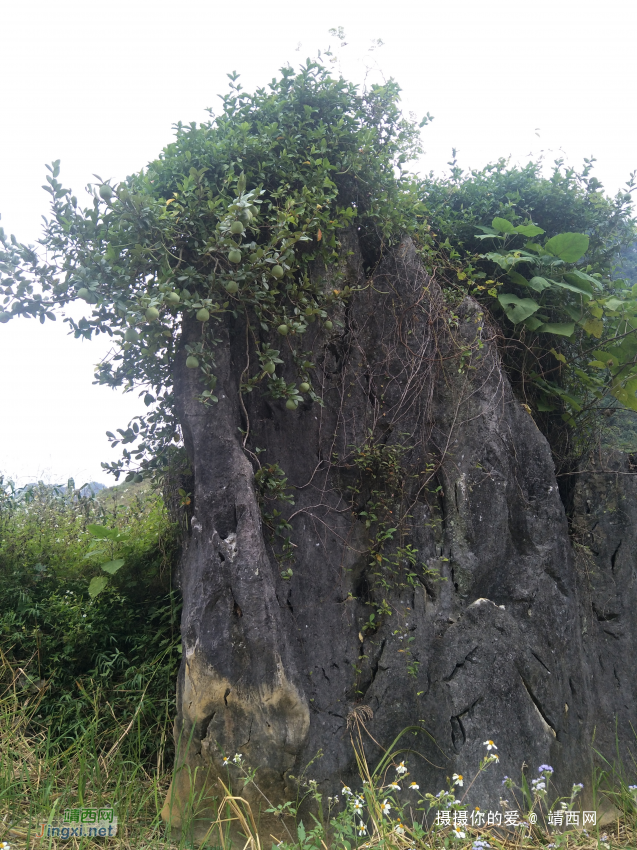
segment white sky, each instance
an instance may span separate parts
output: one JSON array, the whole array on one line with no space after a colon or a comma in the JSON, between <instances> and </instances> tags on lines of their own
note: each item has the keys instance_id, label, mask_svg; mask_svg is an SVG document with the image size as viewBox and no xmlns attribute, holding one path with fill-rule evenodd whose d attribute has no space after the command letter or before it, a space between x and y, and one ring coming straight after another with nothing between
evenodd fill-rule
<instances>
[{"instance_id":1,"label":"white sky","mask_svg":"<svg viewBox=\"0 0 637 850\"><path fill-rule=\"evenodd\" d=\"M404 110L436 117L423 132L425 155L420 170L442 173L457 147L460 166L479 167L503 155L522 162L543 150L549 162L561 155L576 166L592 154L597 157L596 175L613 194L637 166L635 97L637 5L633 0L534 0L530 3L499 0L409 0L301 3L296 0L179 0L22 0L2 5L0 48L1 107L0 112L0 224L22 241L35 242L47 207L44 164L58 158L62 161L61 181L79 195L94 173L118 180L146 165L171 139L173 122L206 119L205 107L217 108L219 93L227 91L226 73L236 69L246 90L267 83L284 63L296 64L336 41L327 30L342 25L349 45L340 52L343 74L357 82L373 62L402 85ZM16 320L0 327L0 472L19 480L95 480L113 483L101 470L99 461L115 459L103 432L124 426L143 406L134 396L92 386L93 365L105 350L98 342L82 343L66 336L65 325ZM382 38L383 48L369 54L371 40Z\"/></svg>"}]
</instances>

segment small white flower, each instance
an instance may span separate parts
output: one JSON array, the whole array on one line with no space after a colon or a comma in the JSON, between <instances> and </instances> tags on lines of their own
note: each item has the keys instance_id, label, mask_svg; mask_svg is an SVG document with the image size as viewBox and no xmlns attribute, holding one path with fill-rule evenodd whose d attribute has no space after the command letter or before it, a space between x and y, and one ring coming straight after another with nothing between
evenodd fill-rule
<instances>
[{"instance_id":1,"label":"small white flower","mask_svg":"<svg viewBox=\"0 0 637 850\"><path fill-rule=\"evenodd\" d=\"M492 740L488 740L484 742L483 741L483 745L487 747L487 750L490 751L494 749L497 749L497 747Z\"/></svg>"},{"instance_id":2,"label":"small white flower","mask_svg":"<svg viewBox=\"0 0 637 850\"><path fill-rule=\"evenodd\" d=\"M6 842L2 841L4 842L0 842L0 850L10 850L10 845Z\"/></svg>"},{"instance_id":3,"label":"small white flower","mask_svg":"<svg viewBox=\"0 0 637 850\"><path fill-rule=\"evenodd\" d=\"M229 757L224 757L223 760L223 764L224 766L228 766L230 762L230 761Z\"/></svg>"},{"instance_id":4,"label":"small white flower","mask_svg":"<svg viewBox=\"0 0 637 850\"><path fill-rule=\"evenodd\" d=\"M400 835L404 834L404 829L400 821L399 820L394 829L395 832Z\"/></svg>"},{"instance_id":5,"label":"small white flower","mask_svg":"<svg viewBox=\"0 0 637 850\"><path fill-rule=\"evenodd\" d=\"M388 787L393 790L401 790L399 785L398 784L394 782L395 783L390 783Z\"/></svg>"},{"instance_id":6,"label":"small white flower","mask_svg":"<svg viewBox=\"0 0 637 850\"><path fill-rule=\"evenodd\" d=\"M362 812L363 808L363 802L361 798L358 798L354 800L353 805L354 812L359 814Z\"/></svg>"},{"instance_id":7,"label":"small white flower","mask_svg":"<svg viewBox=\"0 0 637 850\"><path fill-rule=\"evenodd\" d=\"M404 761L402 761L395 769L398 774L403 774L407 772L407 768L404 763Z\"/></svg>"},{"instance_id":8,"label":"small white flower","mask_svg":"<svg viewBox=\"0 0 637 850\"><path fill-rule=\"evenodd\" d=\"M455 785L462 787L464 784L464 780L463 775L455 773L454 773L452 777L453 780Z\"/></svg>"},{"instance_id":9,"label":"small white flower","mask_svg":"<svg viewBox=\"0 0 637 850\"><path fill-rule=\"evenodd\" d=\"M365 835L367 831L364 823L361 821L360 823L359 821L358 832L359 836Z\"/></svg>"},{"instance_id":10,"label":"small white flower","mask_svg":"<svg viewBox=\"0 0 637 850\"><path fill-rule=\"evenodd\" d=\"M232 761L236 764L240 765L242 762L242 754L236 753L233 758Z\"/></svg>"},{"instance_id":11,"label":"small white flower","mask_svg":"<svg viewBox=\"0 0 637 850\"><path fill-rule=\"evenodd\" d=\"M349 786L343 786L342 793L344 795L351 796L352 794L352 792Z\"/></svg>"},{"instance_id":12,"label":"small white flower","mask_svg":"<svg viewBox=\"0 0 637 850\"><path fill-rule=\"evenodd\" d=\"M466 833L462 830L460 826L456 825L454 825L453 829L453 833L456 839L463 839L466 837Z\"/></svg>"},{"instance_id":13,"label":"small white flower","mask_svg":"<svg viewBox=\"0 0 637 850\"><path fill-rule=\"evenodd\" d=\"M383 814L385 815L389 815L391 809L391 805L388 803L387 799L385 799L382 804L381 809Z\"/></svg>"},{"instance_id":14,"label":"small white flower","mask_svg":"<svg viewBox=\"0 0 637 850\"><path fill-rule=\"evenodd\" d=\"M419 785L415 782L411 782L409 788L413 790L419 790Z\"/></svg>"}]
</instances>

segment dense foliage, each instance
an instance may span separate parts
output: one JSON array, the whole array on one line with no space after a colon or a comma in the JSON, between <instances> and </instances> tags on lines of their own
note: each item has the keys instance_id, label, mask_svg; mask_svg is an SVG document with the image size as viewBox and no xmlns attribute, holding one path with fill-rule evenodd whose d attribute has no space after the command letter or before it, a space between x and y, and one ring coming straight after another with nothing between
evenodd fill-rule
<instances>
[{"instance_id":1,"label":"dense foliage","mask_svg":"<svg viewBox=\"0 0 637 850\"><path fill-rule=\"evenodd\" d=\"M3 657L4 687L17 688L25 699L39 702L34 723L41 725L60 746L81 734L100 717L96 732L98 747L108 749L125 724L135 718L143 751L136 753L140 760L155 758L160 742L156 732L174 712L174 683L180 656L179 631L179 599L172 588L171 573L177 550L177 537L158 496L149 491L103 491L98 497L83 496L73 488L56 488L40 484L18 491L0 478L0 648ZM90 585L104 573L92 529L103 528L112 533L106 557L123 561L101 594L90 594Z\"/></svg>"},{"instance_id":2,"label":"dense foliage","mask_svg":"<svg viewBox=\"0 0 637 850\"><path fill-rule=\"evenodd\" d=\"M144 170L115 187L104 181L92 187L94 205L82 211L74 195L59 182L59 163L52 164L45 189L52 195L52 214L42 240L47 259L1 234L0 269L5 300L0 322L22 315L50 319L71 300L85 300L91 313L77 322L67 318L77 338L107 332L118 344L117 353L97 367L98 382L138 389L151 410L109 439L124 446L123 460L108 466L117 476L127 466L129 480L164 465L180 440L173 399L174 362L181 350L201 378L201 404L215 404L215 327L228 313L246 318L255 355L241 376L242 392L263 391L293 411L304 397L319 400L312 385L313 352L304 350L303 335L309 324L318 321L327 337L341 333L335 308L353 294L349 280L335 278L328 288L319 269L339 259L341 229L356 226L369 275L388 248L408 233L448 294L449 309L468 292L480 300L499 332L506 363L518 392L549 435L568 433L576 424L591 424L591 412L615 403L637 410L637 291L633 281L618 276L617 264L623 256L629 270L635 236L630 190L607 199L588 162L580 175L558 162L548 178L538 162L519 169L502 162L465 174L453 162L450 177L420 179L405 168L419 154L419 126L399 113L399 87L392 81L363 92L310 60L298 73L287 67L268 87L246 95L233 73L221 114L203 124L177 125L175 140ZM296 366L297 379L289 384L277 372L282 347L287 346Z\"/></svg>"}]
</instances>

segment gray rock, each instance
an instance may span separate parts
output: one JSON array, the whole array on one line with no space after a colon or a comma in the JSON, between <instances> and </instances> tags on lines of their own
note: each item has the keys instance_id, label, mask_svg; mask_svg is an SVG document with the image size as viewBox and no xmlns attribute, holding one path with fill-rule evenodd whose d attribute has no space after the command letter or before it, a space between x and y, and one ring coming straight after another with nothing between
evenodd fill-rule
<instances>
[{"instance_id":1,"label":"gray rock","mask_svg":"<svg viewBox=\"0 0 637 850\"><path fill-rule=\"evenodd\" d=\"M324 406L307 401L294 414L256 392L238 398L238 377L246 366L246 332L240 318L222 328L217 360L219 404L207 411L196 402L196 377L180 363L176 380L180 418L195 474L194 518L182 565L184 658L179 678L176 734L184 766L163 810L179 826L195 774L202 823L213 817L226 780L238 781L237 769L224 767L223 758L241 752L265 796L275 804L294 797L304 767L326 795L340 792L342 783L360 788L350 736L360 729L367 759L374 765L401 732L410 774L422 791L438 792L454 772L473 779L492 739L501 760L485 769L466 794L467 805L500 811L503 776L535 778L539 764L553 765L555 793L568 794L574 782L591 783L593 731L598 745L611 748L616 714L622 746L636 720L630 648L634 645L635 493L632 479L615 477L611 494L607 475L579 478L574 496L580 535L593 554L574 557L549 447L529 414L515 399L498 358L493 331L473 299L445 309L440 288L425 275L412 244L407 240L383 261L367 287L353 297L340 318L342 328L327 336L318 329L302 341L317 365L312 383ZM290 522L294 561L279 563L283 551L262 526L250 457L264 465L278 463L287 477L296 503L275 505ZM400 518L393 539L380 551L365 523L379 492ZM343 235L340 284L365 285L355 232ZM384 479L355 454L370 439L399 464L400 475ZM262 833L283 836L280 821L261 819ZM242 792L256 808L265 804L251 785ZM296 378L289 357L283 375ZM316 269L317 278L332 282L326 270Z\"/></svg>"}]
</instances>

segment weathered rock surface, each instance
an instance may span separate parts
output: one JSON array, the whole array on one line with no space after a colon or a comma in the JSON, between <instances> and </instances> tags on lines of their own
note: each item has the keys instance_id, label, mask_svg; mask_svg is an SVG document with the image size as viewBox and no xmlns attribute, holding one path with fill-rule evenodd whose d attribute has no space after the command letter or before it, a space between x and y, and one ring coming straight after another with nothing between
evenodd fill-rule
<instances>
[{"instance_id":1,"label":"weathered rock surface","mask_svg":"<svg viewBox=\"0 0 637 850\"><path fill-rule=\"evenodd\" d=\"M439 792L453 772L473 778L490 738L497 744L500 763L490 766L467 793L466 804L499 811L503 776L536 775L539 764L552 764L557 791L568 792L574 782L590 783L592 735L605 748L614 743L614 716L624 746L636 721L631 648L634 644L635 483L625 475L609 496L607 475L580 479L573 495L583 534L589 534L594 566L583 572L581 553L576 565L548 444L530 416L514 398L483 315L469 298L454 312L444 308L439 287L424 274L411 243L405 241L377 269L371 285L353 297L342 317L343 330L302 340L305 351L314 351L314 388L325 406L308 401L294 413L254 392L239 399L238 383L252 345L240 320L224 328L217 358L219 404L208 410L197 404L196 376L181 365L177 381L180 418L195 474L194 517L182 565L184 659L179 677L176 733L184 764L163 811L178 825L193 785L209 806L199 805L202 822L213 816L223 791L217 779L237 781L236 769L223 767L223 758L241 752L265 796L274 803L296 797L296 779L320 750L308 773L326 794L339 793L342 783L359 787L347 723L357 708L370 707L365 751L372 764L407 725L427 730L404 739L411 778L425 791ZM262 526L251 461L242 448L242 441L262 465L278 463L287 477L295 504L276 503L290 523L294 560L279 564L281 549ZM380 472L362 463L361 447L383 444L402 472L384 480L384 507L378 509ZM364 285L355 233L344 236L344 275L350 285ZM368 522L373 511L396 511L396 530L384 546L377 541L378 523ZM263 835L281 833L280 823L263 818ZM267 805L250 786L244 792L255 807ZM288 359L284 377L295 379Z\"/></svg>"}]
</instances>

